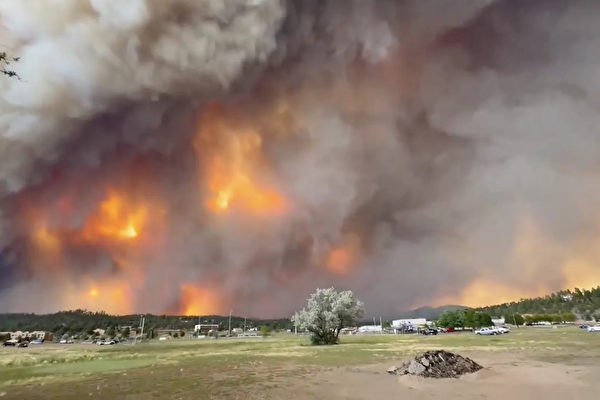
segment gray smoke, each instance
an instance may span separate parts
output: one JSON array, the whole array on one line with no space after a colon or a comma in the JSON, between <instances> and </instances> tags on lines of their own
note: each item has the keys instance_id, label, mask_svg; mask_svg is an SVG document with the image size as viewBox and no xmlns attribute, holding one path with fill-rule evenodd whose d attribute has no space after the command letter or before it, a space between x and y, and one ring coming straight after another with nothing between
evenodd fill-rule
<instances>
[{"instance_id":1,"label":"gray smoke","mask_svg":"<svg viewBox=\"0 0 600 400\"><path fill-rule=\"evenodd\" d=\"M596 22L600 7L594 1L532 1L522 4L506 1L323 1L231 0L227 1L137 0L121 4L108 0L37 1L0 3L3 45L22 60L13 66L23 80L0 79L0 249L0 296L2 311L46 311L82 305L118 311L180 312L182 283L211 288L221 297L217 310L264 316L288 315L315 287L331 285L354 290L372 313L391 314L413 306L451 301L473 304L506 300L572 286L599 284L596 201L600 196L600 153L596 57L600 31ZM211 161L241 153L240 164L250 163L256 185L273 189L287 200L286 212L268 216L238 211L214 214L204 204L212 196ZM106 186L127 191L128 202L162 204L160 213L155 208L141 240L132 245L76 241L106 197ZM63 241L59 261L37 253L30 209L43 209L44 227ZM77 293L102 281L115 288L129 281L129 287L103 296L125 296L131 304L121 309L111 300L80 300ZM260 157L245 147L242 131L258 134Z\"/></svg>"}]
</instances>

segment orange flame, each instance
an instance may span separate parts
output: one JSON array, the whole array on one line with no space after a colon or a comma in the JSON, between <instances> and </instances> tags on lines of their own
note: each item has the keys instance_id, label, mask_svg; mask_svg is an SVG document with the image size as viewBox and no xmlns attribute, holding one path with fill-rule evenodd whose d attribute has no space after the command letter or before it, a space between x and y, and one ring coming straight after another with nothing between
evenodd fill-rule
<instances>
[{"instance_id":1,"label":"orange flame","mask_svg":"<svg viewBox=\"0 0 600 400\"><path fill-rule=\"evenodd\" d=\"M326 266L329 271L337 275L347 275L357 263L360 252L360 241L357 235L350 235L346 237L341 245L333 248L327 256L326 262Z\"/></svg>"},{"instance_id":2,"label":"orange flame","mask_svg":"<svg viewBox=\"0 0 600 400\"><path fill-rule=\"evenodd\" d=\"M87 221L83 229L83 237L92 241L100 237L107 237L125 240L130 240L138 237L148 217L148 210L147 206L136 206L129 204L123 196L114 191L109 191L107 199L101 203L98 212Z\"/></svg>"},{"instance_id":3,"label":"orange flame","mask_svg":"<svg viewBox=\"0 0 600 400\"><path fill-rule=\"evenodd\" d=\"M222 302L216 291L191 284L181 284L181 290L180 313L187 316L194 315L200 315L215 314L222 311Z\"/></svg>"},{"instance_id":4,"label":"orange flame","mask_svg":"<svg viewBox=\"0 0 600 400\"><path fill-rule=\"evenodd\" d=\"M285 211L287 207L287 201L284 196L272 187L264 182L265 177L261 135L256 130L246 127L234 127L226 124L225 117L218 106L208 108L203 114L200 124L200 131L195 141L195 147L200 157L206 147L216 147L217 155L203 161L201 166L204 171L210 193L204 202L206 208L216 213L221 213L233 210L239 210L256 215L277 214Z\"/></svg>"},{"instance_id":5,"label":"orange flame","mask_svg":"<svg viewBox=\"0 0 600 400\"><path fill-rule=\"evenodd\" d=\"M106 277L99 282L91 282L81 285L71 284L63 290L64 295L61 299L56 301L64 308L71 308L75 306L79 308L94 310L102 310L109 313L120 314L128 314L134 312L134 297L130 283L125 279L118 279Z\"/></svg>"}]
</instances>

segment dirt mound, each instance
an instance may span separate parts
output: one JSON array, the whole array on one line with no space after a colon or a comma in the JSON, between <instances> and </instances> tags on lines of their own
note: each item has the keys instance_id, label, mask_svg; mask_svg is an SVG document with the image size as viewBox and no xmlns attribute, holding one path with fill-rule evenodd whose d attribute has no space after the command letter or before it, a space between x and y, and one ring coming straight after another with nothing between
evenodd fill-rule
<instances>
[{"instance_id":1,"label":"dirt mound","mask_svg":"<svg viewBox=\"0 0 600 400\"><path fill-rule=\"evenodd\" d=\"M429 351L419 355L409 362L404 364L398 368L394 366L390 367L387 372L391 374L404 375L410 374L430 378L457 378L461 375L478 371L483 367L472 360L446 351L441 350L439 351Z\"/></svg>"}]
</instances>

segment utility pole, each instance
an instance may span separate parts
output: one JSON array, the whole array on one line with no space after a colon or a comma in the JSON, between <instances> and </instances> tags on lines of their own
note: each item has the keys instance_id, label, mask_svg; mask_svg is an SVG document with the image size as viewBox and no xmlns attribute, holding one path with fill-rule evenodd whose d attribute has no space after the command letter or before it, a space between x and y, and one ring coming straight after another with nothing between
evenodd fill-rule
<instances>
[{"instance_id":1,"label":"utility pole","mask_svg":"<svg viewBox=\"0 0 600 400\"><path fill-rule=\"evenodd\" d=\"M137 331L136 329L136 333L134 337L134 346L137 342ZM142 320L143 318L143 316L140 316L140 325L139 325L140 327L143 326Z\"/></svg>"},{"instance_id":2,"label":"utility pole","mask_svg":"<svg viewBox=\"0 0 600 400\"><path fill-rule=\"evenodd\" d=\"M519 328L519 327L516 322L515 313L513 313L513 321L516 327Z\"/></svg>"},{"instance_id":3,"label":"utility pole","mask_svg":"<svg viewBox=\"0 0 600 400\"><path fill-rule=\"evenodd\" d=\"M231 323L232 311L230 308L229 319L229 324L228 333L228 337L231 337Z\"/></svg>"},{"instance_id":4,"label":"utility pole","mask_svg":"<svg viewBox=\"0 0 600 400\"><path fill-rule=\"evenodd\" d=\"M382 318L380 315L380 320L381 334L383 334L383 327L382 322Z\"/></svg>"},{"instance_id":5,"label":"utility pole","mask_svg":"<svg viewBox=\"0 0 600 400\"><path fill-rule=\"evenodd\" d=\"M244 317L244 330L243 330L245 333L246 329L246 317Z\"/></svg>"},{"instance_id":6,"label":"utility pole","mask_svg":"<svg viewBox=\"0 0 600 400\"><path fill-rule=\"evenodd\" d=\"M143 340L143 336L145 321L145 316L142 316L142 320L141 333L141 340Z\"/></svg>"}]
</instances>

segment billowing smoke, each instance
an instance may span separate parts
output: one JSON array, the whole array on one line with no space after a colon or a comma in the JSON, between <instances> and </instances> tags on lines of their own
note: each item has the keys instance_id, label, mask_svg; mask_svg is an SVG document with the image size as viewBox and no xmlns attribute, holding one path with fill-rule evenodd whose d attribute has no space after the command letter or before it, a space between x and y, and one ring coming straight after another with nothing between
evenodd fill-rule
<instances>
[{"instance_id":1,"label":"billowing smoke","mask_svg":"<svg viewBox=\"0 0 600 400\"><path fill-rule=\"evenodd\" d=\"M593 1L511 1L444 2L424 0L206 0L134 0L123 3L107 0L0 2L0 44L21 61L11 65L21 80L0 77L0 311L50 311L67 308L102 309L118 313L140 312L200 314L229 312L257 316L279 316L291 314L314 288L333 285L354 290L371 312L387 315L418 305L457 302L474 305L513 299L577 285L588 286L600 283L599 217L594 208L600 196L600 152L597 57L599 4Z\"/></svg>"}]
</instances>

